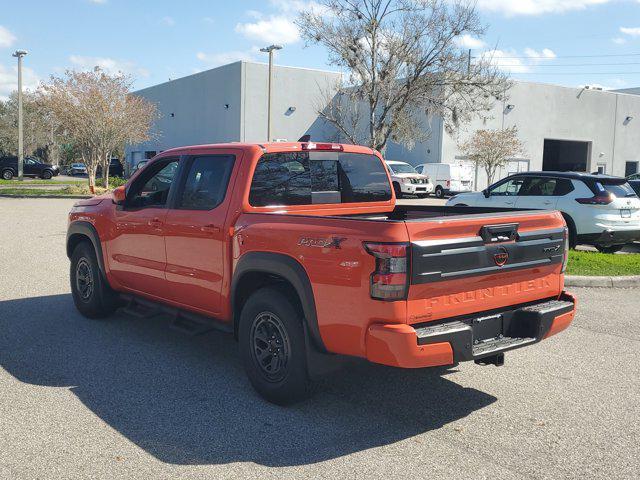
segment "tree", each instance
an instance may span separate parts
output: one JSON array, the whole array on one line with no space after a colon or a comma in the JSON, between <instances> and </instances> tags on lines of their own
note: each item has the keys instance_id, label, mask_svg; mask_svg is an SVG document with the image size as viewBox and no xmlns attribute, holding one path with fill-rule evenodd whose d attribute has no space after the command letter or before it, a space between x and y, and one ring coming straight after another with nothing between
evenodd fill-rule
<instances>
[{"instance_id":1,"label":"tree","mask_svg":"<svg viewBox=\"0 0 640 480\"><path fill-rule=\"evenodd\" d=\"M59 158L60 150L59 140L56 134L56 126L49 114L38 101L38 97L35 93L27 91L23 93L24 155L38 154L50 163L57 163ZM17 92L13 92L6 101L0 101L0 153L7 155L17 155L18 145L18 109Z\"/></svg>"},{"instance_id":2,"label":"tree","mask_svg":"<svg viewBox=\"0 0 640 480\"><path fill-rule=\"evenodd\" d=\"M524 155L525 151L523 143L519 140L517 127L514 127L501 130L477 130L470 139L459 147L465 156L474 162L477 168L484 168L489 184L493 183L494 176L498 169L507 165L509 159Z\"/></svg>"},{"instance_id":3,"label":"tree","mask_svg":"<svg viewBox=\"0 0 640 480\"><path fill-rule=\"evenodd\" d=\"M155 105L142 98L129 93L132 82L132 78L123 74L110 75L97 67L91 72L67 71L63 77L52 76L49 82L40 87L40 100L55 119L67 143L79 152L86 165L89 178L89 187L93 192L97 168L101 166L104 182L104 186L108 189L108 167L113 153L122 151L125 144L147 141L151 136L151 126L158 115Z\"/></svg>"},{"instance_id":4,"label":"tree","mask_svg":"<svg viewBox=\"0 0 640 480\"><path fill-rule=\"evenodd\" d=\"M475 114L488 112L494 101L501 98L508 87L508 81L492 63L490 58L482 58L470 63L467 52L462 51L456 42L462 35L482 36L485 29L476 14L474 4L459 0L316 0L317 7L301 13L296 22L307 44L320 44L329 51L329 63L346 72L346 77L336 88L337 94L323 103L328 106L318 109L319 116L332 125L350 142L366 144L382 152L389 139L412 146L415 141L426 139L423 124L428 116L443 118L447 131L454 132L460 123L467 121Z\"/></svg>"}]
</instances>

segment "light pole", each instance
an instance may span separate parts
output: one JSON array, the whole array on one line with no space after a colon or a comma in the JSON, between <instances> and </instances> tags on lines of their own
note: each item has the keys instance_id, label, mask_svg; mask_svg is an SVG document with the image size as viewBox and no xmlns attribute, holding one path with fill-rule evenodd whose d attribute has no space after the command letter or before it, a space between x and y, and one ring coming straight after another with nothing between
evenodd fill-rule
<instances>
[{"instance_id":1,"label":"light pole","mask_svg":"<svg viewBox=\"0 0 640 480\"><path fill-rule=\"evenodd\" d=\"M279 50L283 48L281 45L275 45L275 44L260 49L261 52L265 52L269 54L268 84L268 96L267 129L267 141L271 142L271 114L272 92L272 80L273 58L273 54L274 50Z\"/></svg>"},{"instance_id":2,"label":"light pole","mask_svg":"<svg viewBox=\"0 0 640 480\"><path fill-rule=\"evenodd\" d=\"M18 59L18 180L22 182L23 178L24 153L23 138L23 110L22 87L22 58L27 55L28 52L24 50L18 50L12 54Z\"/></svg>"}]
</instances>

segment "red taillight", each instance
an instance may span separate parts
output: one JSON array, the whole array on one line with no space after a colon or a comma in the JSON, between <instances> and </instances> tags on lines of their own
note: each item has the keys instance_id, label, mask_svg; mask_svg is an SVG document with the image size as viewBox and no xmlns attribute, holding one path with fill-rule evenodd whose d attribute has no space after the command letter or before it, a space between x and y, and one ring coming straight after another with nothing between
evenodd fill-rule
<instances>
[{"instance_id":1,"label":"red taillight","mask_svg":"<svg viewBox=\"0 0 640 480\"><path fill-rule=\"evenodd\" d=\"M317 143L310 142L306 143L302 143L302 150L312 150L339 151L343 151L343 146L339 144L329 143Z\"/></svg>"},{"instance_id":2,"label":"red taillight","mask_svg":"<svg viewBox=\"0 0 640 480\"><path fill-rule=\"evenodd\" d=\"M595 196L587 198L578 198L574 199L581 204L594 205L607 205L611 203L614 199L612 195L608 193L604 194L599 194Z\"/></svg>"},{"instance_id":3,"label":"red taillight","mask_svg":"<svg viewBox=\"0 0 640 480\"><path fill-rule=\"evenodd\" d=\"M408 244L402 243L392 243L388 244L376 243L364 243L364 247L368 253L375 257L375 270L371 273L370 294L373 299L388 300L399 300L406 299L408 288L408 279L407 275L408 265Z\"/></svg>"},{"instance_id":4,"label":"red taillight","mask_svg":"<svg viewBox=\"0 0 640 480\"><path fill-rule=\"evenodd\" d=\"M450 182L451 184L450 180L447 180L446 183L446 187L449 188L450 188Z\"/></svg>"}]
</instances>

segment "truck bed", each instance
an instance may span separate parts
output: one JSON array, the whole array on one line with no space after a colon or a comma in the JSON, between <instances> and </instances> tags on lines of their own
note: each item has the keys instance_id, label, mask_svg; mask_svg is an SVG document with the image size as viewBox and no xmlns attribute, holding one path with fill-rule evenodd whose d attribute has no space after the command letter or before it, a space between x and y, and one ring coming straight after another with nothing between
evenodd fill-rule
<instances>
[{"instance_id":1,"label":"truck bed","mask_svg":"<svg viewBox=\"0 0 640 480\"><path fill-rule=\"evenodd\" d=\"M467 216L477 218L480 216L495 216L495 214L508 213L511 215L516 215L520 212L533 212L531 210L512 208L470 207L426 205L397 205L392 211L376 213L356 214L348 214L335 216L336 218L378 221L418 221L438 218L442 217L463 216Z\"/></svg>"}]
</instances>

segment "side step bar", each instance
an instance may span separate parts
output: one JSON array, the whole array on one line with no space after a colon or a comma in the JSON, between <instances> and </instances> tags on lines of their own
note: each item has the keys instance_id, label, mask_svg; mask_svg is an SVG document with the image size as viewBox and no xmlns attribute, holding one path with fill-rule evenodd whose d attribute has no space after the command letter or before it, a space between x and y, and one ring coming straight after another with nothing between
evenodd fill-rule
<instances>
[{"instance_id":1,"label":"side step bar","mask_svg":"<svg viewBox=\"0 0 640 480\"><path fill-rule=\"evenodd\" d=\"M173 317L171 328L186 334L194 336L203 334L213 330L217 330L227 333L233 333L233 324L230 322L223 322L216 319L159 303L140 297L128 294L120 294L120 298L127 302L127 305L122 309L123 313L140 318L149 318L161 314L167 314Z\"/></svg>"}]
</instances>

